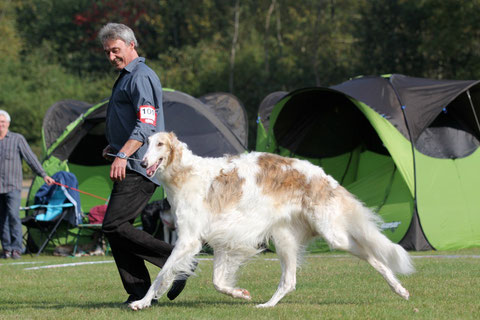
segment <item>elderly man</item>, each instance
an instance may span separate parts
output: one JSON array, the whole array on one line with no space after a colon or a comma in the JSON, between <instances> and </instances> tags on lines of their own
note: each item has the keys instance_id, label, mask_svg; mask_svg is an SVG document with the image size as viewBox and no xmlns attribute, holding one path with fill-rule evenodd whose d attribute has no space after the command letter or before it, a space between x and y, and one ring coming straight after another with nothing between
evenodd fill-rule
<instances>
[{"instance_id":1,"label":"elderly man","mask_svg":"<svg viewBox=\"0 0 480 320\"><path fill-rule=\"evenodd\" d=\"M4 110L0 110L0 212L0 225L1 241L3 249L2 258L12 258L17 259L21 257L22 247L22 227L19 215L19 211L21 200L22 172L22 159L25 160L30 167L35 173L43 178L46 183L50 185L54 183L54 180L46 174L40 163L22 135L9 131L9 127L11 119L8 113Z\"/></svg>"},{"instance_id":2,"label":"elderly man","mask_svg":"<svg viewBox=\"0 0 480 320\"><path fill-rule=\"evenodd\" d=\"M113 161L110 171L110 177L114 183L102 228L109 241L116 264L124 287L128 295L126 304L143 298L151 284L150 276L144 262L146 260L162 268L174 247L133 226L133 221L139 216L153 194L159 183L155 177L148 177L140 162L146 152L148 137L158 131L164 131L164 124L161 83L155 72L146 65L144 57L139 57L136 48L138 44L133 31L124 24L108 23L100 31L98 35L107 58L114 68L120 72L114 85L107 110L106 123L106 135L109 145L104 149L103 156ZM172 300L183 290L186 280L176 280L167 296Z\"/></svg>"}]
</instances>

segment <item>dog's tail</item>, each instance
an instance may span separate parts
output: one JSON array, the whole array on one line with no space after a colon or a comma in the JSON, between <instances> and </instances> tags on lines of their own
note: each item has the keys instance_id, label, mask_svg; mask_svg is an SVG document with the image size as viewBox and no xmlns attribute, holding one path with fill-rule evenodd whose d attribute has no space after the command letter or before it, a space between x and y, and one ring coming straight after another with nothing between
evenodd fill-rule
<instances>
[{"instance_id":1,"label":"dog's tail","mask_svg":"<svg viewBox=\"0 0 480 320\"><path fill-rule=\"evenodd\" d=\"M411 258L407 251L401 246L390 241L380 230L381 219L375 214L358 201L355 204L356 209L352 213L353 223L349 223L349 233L356 243L356 245L360 251L360 257L365 258L371 255L391 269L393 272L403 274L410 274L415 271L412 262Z\"/></svg>"}]
</instances>

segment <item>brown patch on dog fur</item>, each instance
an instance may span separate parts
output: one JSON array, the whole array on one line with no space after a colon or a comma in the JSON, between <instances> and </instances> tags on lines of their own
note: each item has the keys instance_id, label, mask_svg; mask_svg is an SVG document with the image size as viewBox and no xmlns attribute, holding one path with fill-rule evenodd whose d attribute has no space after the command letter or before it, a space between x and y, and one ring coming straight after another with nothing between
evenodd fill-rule
<instances>
[{"instance_id":1,"label":"brown patch on dog fur","mask_svg":"<svg viewBox=\"0 0 480 320\"><path fill-rule=\"evenodd\" d=\"M215 177L210 186L208 194L204 201L210 209L212 213L221 213L235 206L240 200L243 194L242 187L246 179L240 177L238 174L238 169L236 168L228 172L224 172L222 169L219 175Z\"/></svg>"},{"instance_id":2,"label":"brown patch on dog fur","mask_svg":"<svg viewBox=\"0 0 480 320\"><path fill-rule=\"evenodd\" d=\"M302 199L302 207L307 208L311 208L316 205L318 205L322 202L333 197L334 195L333 189L327 179L323 177L313 177L307 185L304 195Z\"/></svg>"},{"instance_id":3,"label":"brown patch on dog fur","mask_svg":"<svg viewBox=\"0 0 480 320\"><path fill-rule=\"evenodd\" d=\"M277 155L269 154L263 154L258 159L257 163L261 169L256 177L256 181L264 194L272 196L277 203L274 205L280 206L289 201L296 201L305 209L310 208L333 196L333 190L327 179L320 177L315 177L308 181L307 177L292 166L295 159L285 158Z\"/></svg>"},{"instance_id":4,"label":"brown patch on dog fur","mask_svg":"<svg viewBox=\"0 0 480 320\"><path fill-rule=\"evenodd\" d=\"M283 157L278 155L265 153L266 154L261 154L258 159L258 164L260 168L265 169L276 168L280 166L290 166L294 163L294 159L288 158Z\"/></svg>"}]
</instances>

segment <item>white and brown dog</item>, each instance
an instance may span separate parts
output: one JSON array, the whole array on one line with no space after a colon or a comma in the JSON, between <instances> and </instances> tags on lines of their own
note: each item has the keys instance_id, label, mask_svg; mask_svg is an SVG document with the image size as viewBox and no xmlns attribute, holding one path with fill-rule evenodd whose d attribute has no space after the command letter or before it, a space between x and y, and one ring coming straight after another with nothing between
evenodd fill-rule
<instances>
[{"instance_id":1,"label":"white and brown dog","mask_svg":"<svg viewBox=\"0 0 480 320\"><path fill-rule=\"evenodd\" d=\"M200 251L203 242L208 243L214 250L213 284L218 291L236 298L251 300L250 293L245 289L235 287L235 274L239 267L249 258L261 251L262 244L272 239L282 266L282 273L279 285L275 293L269 301L256 307L273 307L288 293L295 289L297 262L308 242L315 237L323 237L331 248L347 251L369 263L383 276L394 292L405 299L409 299L409 293L396 278L394 273L408 274L414 271L409 254L400 246L393 243L379 231L380 219L320 168L306 161L282 157L274 154L254 152L247 154L217 158L204 158L193 155L184 143L180 142L173 133L162 133L153 134L149 140L149 148L142 162L149 176L156 174L165 189L176 218L178 238L174 250L143 299L130 304L130 308L137 310L149 307L152 299L165 293L175 279L191 273L195 255Z\"/></svg>"}]
</instances>

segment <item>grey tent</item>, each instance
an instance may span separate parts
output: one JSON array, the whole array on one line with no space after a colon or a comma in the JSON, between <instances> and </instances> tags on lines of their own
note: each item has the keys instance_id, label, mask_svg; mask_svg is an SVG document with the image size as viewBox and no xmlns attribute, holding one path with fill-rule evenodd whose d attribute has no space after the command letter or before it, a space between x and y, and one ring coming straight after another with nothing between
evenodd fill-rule
<instances>
[{"instance_id":1,"label":"grey tent","mask_svg":"<svg viewBox=\"0 0 480 320\"><path fill-rule=\"evenodd\" d=\"M211 112L215 114L235 135L244 148L247 149L248 143L248 120L247 113L243 105L238 98L231 94L222 92L217 92L208 94L197 98L209 108Z\"/></svg>"}]
</instances>

